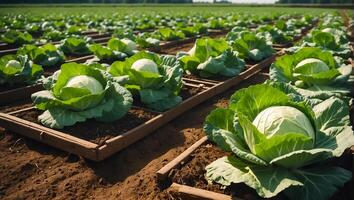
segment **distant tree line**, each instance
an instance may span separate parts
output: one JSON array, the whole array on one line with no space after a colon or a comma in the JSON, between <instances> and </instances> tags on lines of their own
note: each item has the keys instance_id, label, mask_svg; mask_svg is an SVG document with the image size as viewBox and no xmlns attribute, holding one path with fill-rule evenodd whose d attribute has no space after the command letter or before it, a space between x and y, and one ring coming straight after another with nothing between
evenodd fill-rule
<instances>
[{"instance_id":1,"label":"distant tree line","mask_svg":"<svg viewBox=\"0 0 354 200\"><path fill-rule=\"evenodd\" d=\"M352 4L353 2L353 0L280 0L276 3L291 4L343 4L347 3L348 4Z\"/></svg>"},{"instance_id":2,"label":"distant tree line","mask_svg":"<svg viewBox=\"0 0 354 200\"><path fill-rule=\"evenodd\" d=\"M191 3L194 1L192 0L0 0L0 4L3 3L9 3L13 4L18 3L25 3L23 4L30 3L36 3L40 4L53 3L128 3L126 4L131 3Z\"/></svg>"}]
</instances>

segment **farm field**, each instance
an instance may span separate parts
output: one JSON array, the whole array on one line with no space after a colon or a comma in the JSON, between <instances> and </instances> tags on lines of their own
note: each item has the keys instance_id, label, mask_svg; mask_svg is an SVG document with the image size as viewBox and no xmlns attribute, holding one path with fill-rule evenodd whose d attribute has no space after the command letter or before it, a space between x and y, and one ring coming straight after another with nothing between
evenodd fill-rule
<instances>
[{"instance_id":1,"label":"farm field","mask_svg":"<svg viewBox=\"0 0 354 200\"><path fill-rule=\"evenodd\" d=\"M313 199L350 200L354 198L352 173L354 169L353 97L354 83L354 22L352 10L315 8L187 5L122 6L86 5L73 5L1 6L0 12L0 199L194 199Z\"/></svg>"}]
</instances>

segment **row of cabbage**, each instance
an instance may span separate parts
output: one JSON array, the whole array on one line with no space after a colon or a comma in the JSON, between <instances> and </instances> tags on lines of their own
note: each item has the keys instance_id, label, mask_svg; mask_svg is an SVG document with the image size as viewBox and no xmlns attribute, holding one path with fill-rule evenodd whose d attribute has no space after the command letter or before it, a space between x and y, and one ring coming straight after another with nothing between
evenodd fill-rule
<instances>
[{"instance_id":1,"label":"row of cabbage","mask_svg":"<svg viewBox=\"0 0 354 200\"><path fill-rule=\"evenodd\" d=\"M187 52L180 52L175 55L160 55L146 51L139 51L138 46L133 40L126 38L112 38L106 46L98 44L88 44L84 41L80 41L76 38L68 38L61 44L57 45L47 44L41 47L33 45L26 45L18 50L17 55L7 55L1 58L0 72L0 84L5 85L22 85L38 83L43 83L46 90L31 95L36 108L45 111L39 117L39 122L51 128L62 128L93 118L99 121L111 122L121 118L129 111L134 99L135 103L157 111L164 111L172 108L182 102L181 89L183 85L182 78L183 74L193 74L199 77L207 78L234 77L244 70L246 62L256 63L273 55L275 51L271 45L276 37L272 37L261 34L262 26L255 31L239 26L234 27L230 33L225 38L215 39L205 37L196 40L194 47ZM60 69L51 76L46 78L42 76L44 69L59 66L64 60L65 55L87 54L92 51L96 56L83 64L69 63L62 64ZM296 31L297 27L291 27L279 20L278 23L272 27L280 32L279 24L289 27L286 33L294 37L302 31ZM293 22L302 21L304 19L288 19ZM300 24L310 26L309 22Z\"/></svg>"},{"instance_id":2,"label":"row of cabbage","mask_svg":"<svg viewBox=\"0 0 354 200\"><path fill-rule=\"evenodd\" d=\"M223 157L213 162L207 166L205 176L209 183L220 183L223 187L239 183L244 183L255 190L260 197L267 198L284 195L290 199L317 200L330 199L334 193L352 178L351 168L345 169L338 166L332 160L343 155L346 149L354 145L354 133L350 124L349 107L352 103L354 79L352 72L352 66L348 61L348 57L353 57L353 53L350 48L346 30L341 17L337 15L327 15L318 26L303 40L287 51L286 55L279 57L270 67L270 79L264 83L239 90L232 95L227 108L218 108L211 112L205 121L204 131L210 140L223 150L230 152L230 156Z\"/></svg>"},{"instance_id":3,"label":"row of cabbage","mask_svg":"<svg viewBox=\"0 0 354 200\"><path fill-rule=\"evenodd\" d=\"M112 33L115 37L131 37L133 32L137 30L144 32L134 36L137 38L144 41L148 38L152 38L165 41L176 40L208 33L208 29L227 29L236 26L248 27L255 24L262 24L269 23L275 20L279 20L286 24L284 29L302 26L313 18L309 16L302 17L301 20L287 20L296 15L288 15L280 13L275 13L271 15L230 14L223 16L195 15L180 15L172 16L168 15L148 16L144 14L117 18L102 18L95 16L84 18L80 16L51 17L39 18L31 16L17 15L19 16L4 16L0 24L0 29L6 32L1 34L0 41L10 44L19 45L34 43L40 44L48 42L59 41L69 37L77 37L89 40L93 39L89 37L83 38L82 33L93 30L105 33L106 32Z\"/></svg>"},{"instance_id":4,"label":"row of cabbage","mask_svg":"<svg viewBox=\"0 0 354 200\"><path fill-rule=\"evenodd\" d=\"M160 38L156 36L154 37L148 33L143 33L144 38L134 33L128 30L119 30L120 34L116 34L115 37L110 40L107 45L103 45L95 43L94 44L91 38L79 36L71 36L61 41L61 43L56 45L50 44L39 46L31 44L25 45L18 50L17 54L22 55L28 55L35 63L43 66L44 67L51 67L63 63L65 60L65 56L79 56L91 54L95 54L95 60L110 63L118 60L122 60L134 54L138 49L155 48L159 49ZM308 20L310 19L305 17L300 19L288 19L287 21L281 20L276 21L273 25L261 25L256 30L258 36L266 38L268 44L276 43L277 44L286 43L292 41L294 37L299 37L301 34L301 28L308 26L313 23L316 19ZM227 40L234 40L239 37L240 33L250 29L246 28L247 24L239 24L233 28L227 36ZM170 30L167 32L175 32ZM175 36L167 36L171 38Z\"/></svg>"}]
</instances>

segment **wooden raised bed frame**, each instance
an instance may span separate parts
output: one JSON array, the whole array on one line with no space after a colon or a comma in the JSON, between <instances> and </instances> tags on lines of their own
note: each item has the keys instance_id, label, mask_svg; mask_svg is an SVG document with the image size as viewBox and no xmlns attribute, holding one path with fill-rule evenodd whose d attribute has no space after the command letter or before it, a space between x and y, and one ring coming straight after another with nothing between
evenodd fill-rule
<instances>
[{"instance_id":1,"label":"wooden raised bed frame","mask_svg":"<svg viewBox=\"0 0 354 200\"><path fill-rule=\"evenodd\" d=\"M177 106L165 112L160 114L144 123L122 134L106 140L104 144L100 145L72 136L66 133L48 128L36 123L30 122L14 116L9 113L0 113L0 126L8 130L13 131L36 140L74 154L79 155L91 160L100 161L105 159L112 155L146 136L186 111L208 99L224 91L259 72L264 68L270 65L275 60L275 54L259 63L254 65L242 72L237 76L218 83L214 81L214 85L203 91L187 99ZM213 84L212 81L209 83Z\"/></svg>"}]
</instances>

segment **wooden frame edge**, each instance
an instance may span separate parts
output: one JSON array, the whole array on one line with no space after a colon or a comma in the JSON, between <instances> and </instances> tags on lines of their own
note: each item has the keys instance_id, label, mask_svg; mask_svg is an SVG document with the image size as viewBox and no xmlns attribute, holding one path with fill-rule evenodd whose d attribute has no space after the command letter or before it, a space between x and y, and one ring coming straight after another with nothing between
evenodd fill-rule
<instances>
[{"instance_id":1,"label":"wooden frame edge","mask_svg":"<svg viewBox=\"0 0 354 200\"><path fill-rule=\"evenodd\" d=\"M20 118L3 113L0 113L0 127L6 127L7 130L13 131L20 134L33 139L66 151L67 152L76 154L82 156L91 160L98 161L98 155L97 151L98 149L98 145L75 137L49 128L44 127L35 123L29 122ZM65 148L62 147L65 146Z\"/></svg>"},{"instance_id":2,"label":"wooden frame edge","mask_svg":"<svg viewBox=\"0 0 354 200\"><path fill-rule=\"evenodd\" d=\"M222 194L192 187L175 183L171 183L173 184L169 187L168 192L171 193L177 194L180 198L185 199L204 200L242 200L238 198L233 198L227 195Z\"/></svg>"}]
</instances>

